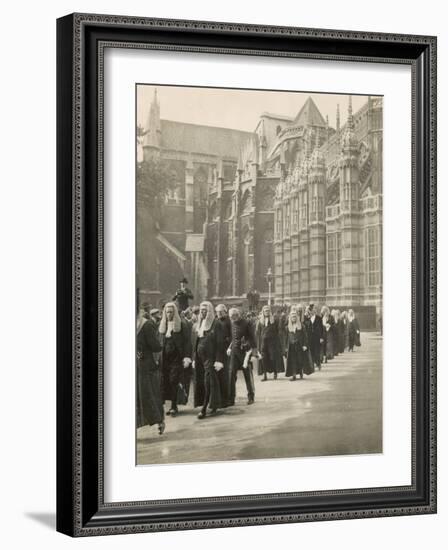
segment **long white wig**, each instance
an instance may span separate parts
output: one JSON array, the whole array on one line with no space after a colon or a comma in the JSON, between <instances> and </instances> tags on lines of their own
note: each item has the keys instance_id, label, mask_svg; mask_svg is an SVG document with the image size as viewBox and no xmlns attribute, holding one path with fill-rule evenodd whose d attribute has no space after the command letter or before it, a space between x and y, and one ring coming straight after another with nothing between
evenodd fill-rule
<instances>
[{"instance_id":1,"label":"long white wig","mask_svg":"<svg viewBox=\"0 0 448 550\"><path fill-rule=\"evenodd\" d=\"M163 311L162 318L159 327L159 334L166 334L168 323L166 311L167 307L174 307L174 314L173 319L174 325L173 332L177 333L181 331L181 319L176 304L173 302L169 302L165 304Z\"/></svg>"},{"instance_id":2,"label":"long white wig","mask_svg":"<svg viewBox=\"0 0 448 550\"><path fill-rule=\"evenodd\" d=\"M197 321L195 325L197 332L201 328L202 331L209 331L212 325L215 318L215 314L213 305L210 301L205 301L200 304L200 308L207 307L207 314L204 322L202 325L202 318L199 316Z\"/></svg>"}]
</instances>

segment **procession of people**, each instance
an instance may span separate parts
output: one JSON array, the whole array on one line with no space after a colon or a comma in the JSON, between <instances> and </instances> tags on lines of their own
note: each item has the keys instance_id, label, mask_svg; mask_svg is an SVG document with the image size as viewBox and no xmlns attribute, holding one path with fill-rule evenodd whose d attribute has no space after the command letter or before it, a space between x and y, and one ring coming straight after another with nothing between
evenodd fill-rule
<instances>
[{"instance_id":1,"label":"procession of people","mask_svg":"<svg viewBox=\"0 0 448 550\"><path fill-rule=\"evenodd\" d=\"M137 310L137 335L136 339L137 359L136 387L137 405L136 417L137 427L157 425L159 434L164 434L166 427L165 416L176 417L179 413L179 407L190 404L197 409L197 420L202 420L235 405L238 372L244 377L247 395L247 406L255 403L255 386L254 365L262 382L286 377L293 382L309 376L340 354L353 351L361 345L359 322L353 310L343 311L322 306L319 313L315 304L282 306L263 305L259 312L251 302L249 310L238 307L228 307L224 304L213 305L210 301L204 301L198 305L190 306L189 302L195 299L184 277L173 299L165 304L161 310L143 302Z\"/></svg>"}]
</instances>

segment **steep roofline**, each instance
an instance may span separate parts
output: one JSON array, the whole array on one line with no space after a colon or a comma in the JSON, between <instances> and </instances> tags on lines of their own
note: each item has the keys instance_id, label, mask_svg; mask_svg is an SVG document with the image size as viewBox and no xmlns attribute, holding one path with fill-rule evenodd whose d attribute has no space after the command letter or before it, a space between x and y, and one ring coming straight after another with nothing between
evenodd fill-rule
<instances>
[{"instance_id":1,"label":"steep roofline","mask_svg":"<svg viewBox=\"0 0 448 550\"><path fill-rule=\"evenodd\" d=\"M199 124L186 122L178 121L167 119L161 119L161 123L167 122L169 123L182 125L189 126L193 126L199 128L206 128L236 132L243 134L247 134L247 137L252 136L256 133L252 131L241 130L229 127L213 126L214 125Z\"/></svg>"}]
</instances>

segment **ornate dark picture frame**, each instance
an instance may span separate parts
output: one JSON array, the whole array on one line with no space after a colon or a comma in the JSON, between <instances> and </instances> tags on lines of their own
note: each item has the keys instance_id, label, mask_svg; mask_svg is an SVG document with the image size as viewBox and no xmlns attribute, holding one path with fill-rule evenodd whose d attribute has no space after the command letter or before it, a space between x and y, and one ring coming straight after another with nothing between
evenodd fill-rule
<instances>
[{"instance_id":1,"label":"ornate dark picture frame","mask_svg":"<svg viewBox=\"0 0 448 550\"><path fill-rule=\"evenodd\" d=\"M84 536L182 529L188 529L432 513L436 513L436 38L432 37L193 21L166 20L104 15L74 14L57 20L57 254L58 332L57 373L57 530L72 536ZM104 502L103 479L103 111L103 50L110 46L124 48L150 48L164 50L242 54L334 60L408 64L412 69L412 307L412 482L410 486L311 492L152 501L149 493L147 502Z\"/></svg>"}]
</instances>

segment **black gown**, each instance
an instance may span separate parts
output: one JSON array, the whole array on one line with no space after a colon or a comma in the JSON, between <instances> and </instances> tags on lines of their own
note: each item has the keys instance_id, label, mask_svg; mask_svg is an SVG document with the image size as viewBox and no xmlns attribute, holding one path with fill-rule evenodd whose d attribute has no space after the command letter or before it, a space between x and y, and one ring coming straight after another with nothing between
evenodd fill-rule
<instances>
[{"instance_id":1,"label":"black gown","mask_svg":"<svg viewBox=\"0 0 448 550\"><path fill-rule=\"evenodd\" d=\"M276 319L266 325L261 321L258 322L256 330L257 346L263 357L258 364L258 374L262 375L266 373L279 373L285 371L282 352L281 339L278 320Z\"/></svg>"},{"instance_id":2,"label":"black gown","mask_svg":"<svg viewBox=\"0 0 448 550\"><path fill-rule=\"evenodd\" d=\"M287 358L286 375L287 377L299 375L302 377L304 372L309 373L307 366L309 366L309 350L304 351L303 348L305 345L308 349L308 342L307 333L305 327L301 324L301 328L293 331L287 330L286 335L286 348Z\"/></svg>"},{"instance_id":3,"label":"black gown","mask_svg":"<svg viewBox=\"0 0 448 550\"><path fill-rule=\"evenodd\" d=\"M140 329L137 335L137 386L136 390L137 398L137 427L158 424L162 422L164 418L161 381L161 371L155 356L162 348L157 334L155 325L151 321L147 320Z\"/></svg>"}]
</instances>

